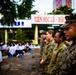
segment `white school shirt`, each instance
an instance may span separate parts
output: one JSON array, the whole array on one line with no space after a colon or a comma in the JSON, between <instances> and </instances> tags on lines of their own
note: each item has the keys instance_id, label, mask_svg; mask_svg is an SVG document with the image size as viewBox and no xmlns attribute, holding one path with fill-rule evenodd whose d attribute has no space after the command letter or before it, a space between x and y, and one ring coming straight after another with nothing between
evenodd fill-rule
<instances>
[{"instance_id":1,"label":"white school shirt","mask_svg":"<svg viewBox=\"0 0 76 75\"><path fill-rule=\"evenodd\" d=\"M12 46L9 48L9 52L11 55L15 54L15 50L14 46Z\"/></svg>"},{"instance_id":2,"label":"white school shirt","mask_svg":"<svg viewBox=\"0 0 76 75\"><path fill-rule=\"evenodd\" d=\"M22 50L22 46L20 46L19 45L18 50Z\"/></svg>"},{"instance_id":3,"label":"white school shirt","mask_svg":"<svg viewBox=\"0 0 76 75\"><path fill-rule=\"evenodd\" d=\"M2 46L2 50L6 50L7 49L7 45L5 44L3 45Z\"/></svg>"},{"instance_id":4,"label":"white school shirt","mask_svg":"<svg viewBox=\"0 0 76 75\"><path fill-rule=\"evenodd\" d=\"M25 49L25 45L22 45L22 50Z\"/></svg>"},{"instance_id":5,"label":"white school shirt","mask_svg":"<svg viewBox=\"0 0 76 75\"><path fill-rule=\"evenodd\" d=\"M2 62L2 54L0 50L0 62Z\"/></svg>"}]
</instances>

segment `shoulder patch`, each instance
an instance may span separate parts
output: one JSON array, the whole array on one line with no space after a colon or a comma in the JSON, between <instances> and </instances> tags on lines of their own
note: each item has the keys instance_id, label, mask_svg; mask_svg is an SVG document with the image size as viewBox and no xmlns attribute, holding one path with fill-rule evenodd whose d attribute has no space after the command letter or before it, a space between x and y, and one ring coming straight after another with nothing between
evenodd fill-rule
<instances>
[{"instance_id":1,"label":"shoulder patch","mask_svg":"<svg viewBox=\"0 0 76 75\"><path fill-rule=\"evenodd\" d=\"M53 46L50 46L50 50L54 50L54 46L55 48L54 44Z\"/></svg>"}]
</instances>

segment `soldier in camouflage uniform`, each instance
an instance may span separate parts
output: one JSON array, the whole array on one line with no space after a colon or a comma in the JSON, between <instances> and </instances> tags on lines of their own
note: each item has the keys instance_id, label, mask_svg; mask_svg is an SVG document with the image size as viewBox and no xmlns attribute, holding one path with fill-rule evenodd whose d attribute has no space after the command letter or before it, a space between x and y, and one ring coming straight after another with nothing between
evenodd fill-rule
<instances>
[{"instance_id":1,"label":"soldier in camouflage uniform","mask_svg":"<svg viewBox=\"0 0 76 75\"><path fill-rule=\"evenodd\" d=\"M49 66L48 64L48 69L47 74L50 75L55 75L57 69L59 65L59 63L61 59L60 57L65 48L67 48L66 44L64 43L65 39L65 35L64 35L63 31L59 31L61 32L56 32L55 36L54 37L56 43L58 44L56 49L54 51L53 49L52 56L50 62Z\"/></svg>"},{"instance_id":2,"label":"soldier in camouflage uniform","mask_svg":"<svg viewBox=\"0 0 76 75\"><path fill-rule=\"evenodd\" d=\"M73 41L72 45L67 48L62 55L62 59L60 63L60 69L59 67L57 75L76 75L76 14L72 14L72 15L66 17L66 24L65 24L61 27L65 29L64 30L65 36L67 40L72 40Z\"/></svg>"},{"instance_id":3,"label":"soldier in camouflage uniform","mask_svg":"<svg viewBox=\"0 0 76 75\"><path fill-rule=\"evenodd\" d=\"M44 64L45 68L46 68L49 63L49 61L51 58L52 53L51 55L52 51L56 48L56 45L53 38L54 32L53 30L50 30L46 32L46 39L48 40L48 44L45 46L43 55L42 56L42 61L41 59L40 64ZM46 63L46 67L45 65Z\"/></svg>"},{"instance_id":4,"label":"soldier in camouflage uniform","mask_svg":"<svg viewBox=\"0 0 76 75\"><path fill-rule=\"evenodd\" d=\"M45 31L41 33L40 40L40 52L41 56L43 53L44 41L45 37L46 38L45 34L46 36L46 32Z\"/></svg>"}]
</instances>

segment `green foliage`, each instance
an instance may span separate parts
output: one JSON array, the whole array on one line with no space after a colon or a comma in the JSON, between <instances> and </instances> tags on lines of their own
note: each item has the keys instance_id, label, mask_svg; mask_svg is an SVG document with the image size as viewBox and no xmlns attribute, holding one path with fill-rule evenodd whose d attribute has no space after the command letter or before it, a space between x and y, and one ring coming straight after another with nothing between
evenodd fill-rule
<instances>
[{"instance_id":1,"label":"green foliage","mask_svg":"<svg viewBox=\"0 0 76 75\"><path fill-rule=\"evenodd\" d=\"M25 42L31 42L33 41L28 38L24 36L26 36L25 32L21 29L18 29L16 32L15 38L17 41L18 42L24 43Z\"/></svg>"},{"instance_id":2,"label":"green foliage","mask_svg":"<svg viewBox=\"0 0 76 75\"><path fill-rule=\"evenodd\" d=\"M8 42L12 42L12 39L8 38L7 40Z\"/></svg>"},{"instance_id":3,"label":"green foliage","mask_svg":"<svg viewBox=\"0 0 76 75\"><path fill-rule=\"evenodd\" d=\"M35 14L36 12L39 12L37 10L31 11L32 8L33 6L33 4L32 4L34 0L19 0L23 2L20 5L19 4L16 4L16 2L14 0L0 0L0 12L4 16L1 18L0 22L5 25L13 25L14 22L15 22L16 19L19 18L19 19L25 19L27 17L27 18L30 18L31 17L31 14ZM16 5L18 10L16 10ZM16 11L18 11L16 12ZM17 12L19 12L17 13Z\"/></svg>"},{"instance_id":4,"label":"green foliage","mask_svg":"<svg viewBox=\"0 0 76 75\"><path fill-rule=\"evenodd\" d=\"M4 38L5 34L3 29L0 29L0 42L4 42L5 36Z\"/></svg>"},{"instance_id":5,"label":"green foliage","mask_svg":"<svg viewBox=\"0 0 76 75\"><path fill-rule=\"evenodd\" d=\"M64 15L68 14L72 14L72 13L74 9L71 8L66 6L65 4L65 6L61 6L58 10L58 7L57 9L52 11L52 13L47 13L50 14L66 14Z\"/></svg>"},{"instance_id":6,"label":"green foliage","mask_svg":"<svg viewBox=\"0 0 76 75\"><path fill-rule=\"evenodd\" d=\"M24 43L25 41L25 35L24 31L21 30L23 29L18 29L16 32L15 39L19 42Z\"/></svg>"},{"instance_id":7,"label":"green foliage","mask_svg":"<svg viewBox=\"0 0 76 75\"><path fill-rule=\"evenodd\" d=\"M32 13L33 14L34 14L39 11L36 10L32 11L31 10L33 6L32 4L34 0L23 0L22 4L20 5L18 5L18 10L19 14L18 12L18 18L23 19L27 18L25 17L30 18Z\"/></svg>"},{"instance_id":8,"label":"green foliage","mask_svg":"<svg viewBox=\"0 0 76 75\"><path fill-rule=\"evenodd\" d=\"M33 41L27 38L25 38L24 42L28 42L31 43Z\"/></svg>"},{"instance_id":9,"label":"green foliage","mask_svg":"<svg viewBox=\"0 0 76 75\"><path fill-rule=\"evenodd\" d=\"M0 22L5 24L5 25L9 24L7 25L13 24L14 20L16 17L15 9L15 5L9 0L0 0L0 12L3 16L1 20L0 21Z\"/></svg>"}]
</instances>

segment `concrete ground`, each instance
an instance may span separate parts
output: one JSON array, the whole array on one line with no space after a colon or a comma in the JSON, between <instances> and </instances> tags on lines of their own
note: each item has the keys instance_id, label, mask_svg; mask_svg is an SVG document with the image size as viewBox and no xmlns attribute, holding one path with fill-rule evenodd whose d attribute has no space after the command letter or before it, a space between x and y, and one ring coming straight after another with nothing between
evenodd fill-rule
<instances>
[{"instance_id":1,"label":"concrete ground","mask_svg":"<svg viewBox=\"0 0 76 75\"><path fill-rule=\"evenodd\" d=\"M24 54L24 56L23 57L19 57L9 58L3 59L2 65L1 66L2 70L0 71L0 75L42 75L41 72L38 71L39 67L38 69L39 65L39 62L40 58L39 49L35 49L33 52L29 53L29 52Z\"/></svg>"}]
</instances>

